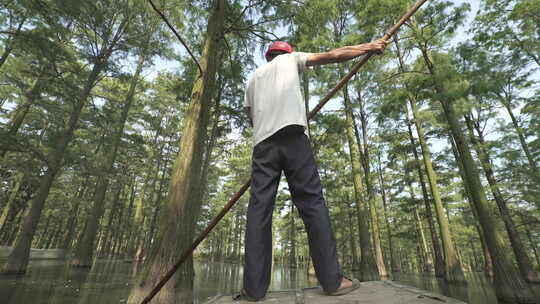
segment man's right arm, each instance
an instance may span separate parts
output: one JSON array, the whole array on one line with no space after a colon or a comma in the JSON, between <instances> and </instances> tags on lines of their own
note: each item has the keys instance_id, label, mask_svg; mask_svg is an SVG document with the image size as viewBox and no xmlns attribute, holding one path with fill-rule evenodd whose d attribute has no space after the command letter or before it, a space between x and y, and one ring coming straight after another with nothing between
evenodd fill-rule
<instances>
[{"instance_id":1,"label":"man's right arm","mask_svg":"<svg viewBox=\"0 0 540 304\"><path fill-rule=\"evenodd\" d=\"M341 47L324 53L313 53L309 55L306 61L306 65L309 66L323 65L333 63L337 63L347 61L367 53L372 52L382 53L386 46L387 42L382 39L379 39L368 43L357 45Z\"/></svg>"}]
</instances>

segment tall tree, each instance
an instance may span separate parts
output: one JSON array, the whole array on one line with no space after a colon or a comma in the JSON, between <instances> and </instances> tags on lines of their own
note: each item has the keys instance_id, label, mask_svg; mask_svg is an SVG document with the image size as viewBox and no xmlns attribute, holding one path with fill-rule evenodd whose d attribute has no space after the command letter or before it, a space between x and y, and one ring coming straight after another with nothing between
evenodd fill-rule
<instances>
[{"instance_id":1,"label":"tall tree","mask_svg":"<svg viewBox=\"0 0 540 304\"><path fill-rule=\"evenodd\" d=\"M448 73L455 69L450 60L442 54L434 53L428 46L432 47L431 37L420 30L419 24L429 27L433 33L445 28L449 24L448 20L457 20L456 15L460 15L459 8L450 15L442 14L442 8L450 6L449 2L440 2L430 6L418 17L419 22L413 28L417 41L417 46L420 51L427 70L431 76L432 84L436 93L433 97L442 105L444 115L452 134L462 163L465 177L483 230L489 250L493 258L495 278L494 284L498 298L509 301L515 301L523 303L530 303L534 301L532 292L521 277L512 262L511 256L503 238L503 232L491 209L489 208L486 196L469 145L456 111L456 98L464 88L458 85L461 83L456 73ZM454 85L451 92L446 84L451 81ZM444 77L440 71L445 70Z\"/></svg>"},{"instance_id":2,"label":"tall tree","mask_svg":"<svg viewBox=\"0 0 540 304\"><path fill-rule=\"evenodd\" d=\"M72 258L70 264L75 267L91 267L93 257L95 237L97 236L99 226L99 222L104 212L105 196L108 188L121 141L124 134L125 127L130 110L135 99L136 88L140 81L140 77L145 63L151 56L150 48L156 28L155 21L151 20L149 25L143 22L139 26L144 26L147 31L144 33L142 45L138 51L138 60L136 69L129 83L129 87L122 103L119 113L113 116L114 123L113 132L110 136L110 143L104 144L99 159L99 171L96 186L93 197L93 203L92 210L86 224L86 229L82 239L79 243L75 254Z\"/></svg>"},{"instance_id":3,"label":"tall tree","mask_svg":"<svg viewBox=\"0 0 540 304\"><path fill-rule=\"evenodd\" d=\"M486 144L482 128L477 122L473 122L472 115L466 114L464 118L469 132L469 137L475 149L480 161L480 163L490 187L491 192L498 207L507 232L509 237L512 248L516 257L519 269L524 279L528 282L538 282L538 277L530 260L524 248L523 243L512 218L507 203L502 194L498 183L492 168L492 162L489 157L489 153L485 149ZM475 130L478 134L473 134Z\"/></svg>"},{"instance_id":4,"label":"tall tree","mask_svg":"<svg viewBox=\"0 0 540 304\"><path fill-rule=\"evenodd\" d=\"M164 273L173 265L178 257L191 244L196 221L201 209L201 202L193 200L197 194L199 178L191 178L200 176L200 170L203 160L201 156L204 148L209 117L210 101L214 91L214 85L219 55L221 49L220 45L223 38L224 14L226 7L226 0L217 0L213 2L210 16L208 20L206 36L200 62L202 73L196 80L193 86L189 106L182 124L182 137L180 141L181 150L175 161L167 201L161 212L157 236L136 284L130 293L128 303L139 303L150 291L161 278ZM187 261L154 299L154 303L188 303L192 302L193 272L192 261Z\"/></svg>"},{"instance_id":5,"label":"tall tree","mask_svg":"<svg viewBox=\"0 0 540 304\"><path fill-rule=\"evenodd\" d=\"M381 278L387 278L388 274L384 260L383 255L380 236L380 228L379 217L377 211L375 188L372 181L372 177L370 159L370 148L368 132L368 122L364 97L361 89L357 89L358 97L356 100L359 106L360 117L362 133L362 145L360 145L360 138L358 130L355 122L355 133L358 145L359 145L359 150L363 148L363 153L360 153L364 171L364 177L366 186L369 205L369 209L371 222L371 231L375 253L376 262Z\"/></svg>"},{"instance_id":6,"label":"tall tree","mask_svg":"<svg viewBox=\"0 0 540 304\"><path fill-rule=\"evenodd\" d=\"M381 278L373 252L372 242L369 229L369 215L366 194L362 174L362 166L360 162L360 152L354 134L354 128L353 115L346 84L344 91L344 107L346 119L346 137L347 135L351 164L353 173L352 175L353 181L355 202L357 213L361 253L360 266L361 279L365 281L372 280L377 280Z\"/></svg>"},{"instance_id":7,"label":"tall tree","mask_svg":"<svg viewBox=\"0 0 540 304\"><path fill-rule=\"evenodd\" d=\"M410 106L422 154L422 158L433 200L437 222L438 222L444 256L444 279L451 282L463 282L465 279L462 271L461 264L458 258L453 239L451 234L447 217L445 213L437 179L437 175L432 164L431 153L427 144L424 130L420 116L417 107L417 100L406 82L405 87L406 92L405 96ZM396 38L396 47L399 65L399 70L403 73L407 72L403 60L403 56L400 49L398 40ZM436 265L441 262L436 258ZM433 242L433 246L436 246L437 242ZM413 145L412 149L417 149ZM435 254L438 249L434 249ZM418 175L422 176L421 171ZM429 211L431 208L426 207Z\"/></svg>"},{"instance_id":8,"label":"tall tree","mask_svg":"<svg viewBox=\"0 0 540 304\"><path fill-rule=\"evenodd\" d=\"M84 45L89 45L89 60L92 65L92 69L88 74L83 87L75 98L72 109L69 115L69 119L65 127L59 134L54 146L47 155L48 164L45 169L45 173L40 179L39 187L35 197L31 202L31 209L25 218L23 226L15 245L2 270L5 273L25 273L28 263L31 243L46 200L54 180L61 168L65 152L77 126L81 112L89 97L92 89L98 80L99 76L106 67L109 59L122 43L127 25L130 17L128 4L122 1L112 6L108 5L98 6L99 3L89 3L79 6L76 17L72 21L77 23L81 32L81 38L90 40L79 40ZM95 35L87 31L89 25L103 36L93 43L89 42ZM107 22L101 23L105 15Z\"/></svg>"}]
</instances>

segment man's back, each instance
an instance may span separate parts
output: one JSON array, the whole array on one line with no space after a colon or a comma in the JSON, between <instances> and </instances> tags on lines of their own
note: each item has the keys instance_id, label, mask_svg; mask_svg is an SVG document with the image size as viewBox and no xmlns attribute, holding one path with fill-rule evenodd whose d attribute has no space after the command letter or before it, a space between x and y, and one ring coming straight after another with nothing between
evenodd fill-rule
<instances>
[{"instance_id":1,"label":"man's back","mask_svg":"<svg viewBox=\"0 0 540 304\"><path fill-rule=\"evenodd\" d=\"M249 80L245 95L245 106L250 107L253 120L254 130L254 143L255 145L267 138L280 129L288 125L301 125L306 127L307 123L305 107L300 87L300 80L299 75L306 67L305 63L309 53L293 52L294 53L280 55L270 62L258 68L253 74Z\"/></svg>"}]
</instances>

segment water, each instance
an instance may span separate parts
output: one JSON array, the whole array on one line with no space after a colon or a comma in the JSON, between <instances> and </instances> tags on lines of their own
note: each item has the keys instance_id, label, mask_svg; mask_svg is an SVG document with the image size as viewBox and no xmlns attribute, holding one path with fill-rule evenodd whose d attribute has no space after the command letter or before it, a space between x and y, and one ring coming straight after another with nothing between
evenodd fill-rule
<instances>
[{"instance_id":1,"label":"water","mask_svg":"<svg viewBox=\"0 0 540 304\"><path fill-rule=\"evenodd\" d=\"M135 272L134 264L111 260L99 260L90 271L71 268L64 261L54 260L32 260L25 276L0 276L0 304L92 304L97 303L104 304L125 303L130 289L132 285ZM440 293L451 297L458 298L472 304L497 304L492 285L480 274L468 274L469 285L449 285L429 274L398 274L394 279L405 284ZM233 294L240 289L242 278L242 266L237 264L195 261L195 303L201 303L219 294ZM309 278L305 269L291 269L278 265L274 265L270 290L282 290L317 286L317 281L313 278Z\"/></svg>"},{"instance_id":2,"label":"water","mask_svg":"<svg viewBox=\"0 0 540 304\"><path fill-rule=\"evenodd\" d=\"M7 304L99 304L125 303L130 289L133 283L133 278L136 271L135 264L112 260L101 260L95 263L90 271L69 267L64 261L56 260L32 260L25 276L10 276L0 275L0 304ZM195 261L195 273L194 294L196 303L201 303L219 294L233 294L240 290L242 278L242 266L237 264L210 262L199 262ZM281 290L302 287L310 287L317 286L317 280L308 278L305 271L292 270L276 265L273 270L270 290Z\"/></svg>"},{"instance_id":3,"label":"water","mask_svg":"<svg viewBox=\"0 0 540 304\"><path fill-rule=\"evenodd\" d=\"M406 285L413 286L422 289L431 291L464 301L468 303L481 304L485 304L498 303L494 290L491 284L482 273L470 273L466 274L468 284L446 284L443 279L437 278L432 274L404 273L394 275L394 280Z\"/></svg>"}]
</instances>

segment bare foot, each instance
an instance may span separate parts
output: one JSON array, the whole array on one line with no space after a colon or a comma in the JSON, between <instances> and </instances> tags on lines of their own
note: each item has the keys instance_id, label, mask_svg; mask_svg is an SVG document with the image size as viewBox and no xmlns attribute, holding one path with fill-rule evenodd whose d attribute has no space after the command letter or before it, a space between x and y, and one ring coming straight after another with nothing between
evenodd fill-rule
<instances>
[{"instance_id":1,"label":"bare foot","mask_svg":"<svg viewBox=\"0 0 540 304\"><path fill-rule=\"evenodd\" d=\"M338 289L338 290L341 289L347 288L352 286L353 284L353 282L352 281L347 279L344 277L343 277L340 285Z\"/></svg>"},{"instance_id":2,"label":"bare foot","mask_svg":"<svg viewBox=\"0 0 540 304\"><path fill-rule=\"evenodd\" d=\"M349 279L345 277L343 277L339 287L338 289L332 292L327 292L328 295L333 296L338 296L345 295L359 288L360 284L358 280L354 279Z\"/></svg>"}]
</instances>

